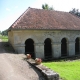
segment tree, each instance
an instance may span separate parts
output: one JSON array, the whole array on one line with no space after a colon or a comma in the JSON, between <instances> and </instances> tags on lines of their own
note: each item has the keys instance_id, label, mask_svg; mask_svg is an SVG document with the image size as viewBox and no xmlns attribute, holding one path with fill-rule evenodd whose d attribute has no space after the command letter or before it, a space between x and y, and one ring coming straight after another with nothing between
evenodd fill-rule
<instances>
[{"instance_id":1,"label":"tree","mask_svg":"<svg viewBox=\"0 0 80 80\"><path fill-rule=\"evenodd\" d=\"M3 32L2 30L2 35L5 36L9 35L8 34L8 30L4 30Z\"/></svg>"},{"instance_id":2,"label":"tree","mask_svg":"<svg viewBox=\"0 0 80 80\"><path fill-rule=\"evenodd\" d=\"M42 4L42 9L49 10L54 10L53 7L49 7L49 5L45 3L46 4Z\"/></svg>"},{"instance_id":3,"label":"tree","mask_svg":"<svg viewBox=\"0 0 80 80\"><path fill-rule=\"evenodd\" d=\"M79 9L74 8L70 11L68 12L75 15L76 15L80 17L80 14Z\"/></svg>"},{"instance_id":4,"label":"tree","mask_svg":"<svg viewBox=\"0 0 80 80\"><path fill-rule=\"evenodd\" d=\"M0 30L0 34L1 36L1 32Z\"/></svg>"}]
</instances>

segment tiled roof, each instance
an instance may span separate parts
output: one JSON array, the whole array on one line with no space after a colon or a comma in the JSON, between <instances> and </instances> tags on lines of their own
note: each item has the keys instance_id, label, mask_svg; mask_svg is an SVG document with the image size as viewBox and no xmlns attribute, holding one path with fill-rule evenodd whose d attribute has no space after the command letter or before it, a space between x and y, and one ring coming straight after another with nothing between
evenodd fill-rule
<instances>
[{"instance_id":1,"label":"tiled roof","mask_svg":"<svg viewBox=\"0 0 80 80\"><path fill-rule=\"evenodd\" d=\"M65 30L80 30L80 18L77 17L71 14L72 13L58 11L48 10L38 9L32 8L28 8L17 20L13 23L9 29L50 29Z\"/></svg>"}]
</instances>

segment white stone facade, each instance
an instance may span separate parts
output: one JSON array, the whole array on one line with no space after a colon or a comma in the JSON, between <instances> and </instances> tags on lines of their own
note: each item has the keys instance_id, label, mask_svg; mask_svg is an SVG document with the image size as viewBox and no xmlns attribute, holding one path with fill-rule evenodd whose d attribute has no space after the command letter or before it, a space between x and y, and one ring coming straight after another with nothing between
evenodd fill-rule
<instances>
[{"instance_id":1,"label":"white stone facade","mask_svg":"<svg viewBox=\"0 0 80 80\"><path fill-rule=\"evenodd\" d=\"M28 39L32 39L34 43L33 46L34 44L34 52L35 58L38 57L44 59L45 57L45 53L46 55L44 47L45 43L44 43L46 39L50 39L51 41L51 48L52 58L58 58L62 57L62 50L61 52L62 48L61 50L62 39L65 39L66 41L66 49L65 49L67 53L66 52L66 56L74 56L76 53L75 49L76 45L75 47L76 43L76 39L78 38L79 39L77 40L79 44L80 42L80 38L79 40L80 36L80 31L75 31L77 30L72 31L71 29L71 31L67 30L68 31L64 30L12 30L8 32L9 41L12 45L14 48L16 52L21 53L25 53L25 45L26 47L25 41ZM79 48L80 43L78 46L78 49L79 47L78 53L80 53L80 46ZM64 45L65 40L63 43Z\"/></svg>"}]
</instances>

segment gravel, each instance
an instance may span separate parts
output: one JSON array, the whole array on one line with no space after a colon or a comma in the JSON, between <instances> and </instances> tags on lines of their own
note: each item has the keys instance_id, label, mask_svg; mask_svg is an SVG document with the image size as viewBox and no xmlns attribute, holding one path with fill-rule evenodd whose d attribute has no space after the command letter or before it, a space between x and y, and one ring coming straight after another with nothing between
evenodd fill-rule
<instances>
[{"instance_id":1,"label":"gravel","mask_svg":"<svg viewBox=\"0 0 80 80\"><path fill-rule=\"evenodd\" d=\"M0 80L45 80L42 74L36 69L29 64L28 64L26 60L26 56L23 54L8 53L4 50L4 46L3 48L1 43L0 41Z\"/></svg>"}]
</instances>

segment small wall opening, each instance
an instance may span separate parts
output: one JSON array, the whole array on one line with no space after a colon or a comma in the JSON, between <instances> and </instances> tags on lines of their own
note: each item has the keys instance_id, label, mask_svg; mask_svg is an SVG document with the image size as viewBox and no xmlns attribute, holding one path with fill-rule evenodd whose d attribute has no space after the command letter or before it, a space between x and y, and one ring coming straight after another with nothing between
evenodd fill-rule
<instances>
[{"instance_id":1,"label":"small wall opening","mask_svg":"<svg viewBox=\"0 0 80 80\"><path fill-rule=\"evenodd\" d=\"M67 42L66 38L63 38L61 41L61 54L62 58L63 56L67 56Z\"/></svg>"},{"instance_id":2,"label":"small wall opening","mask_svg":"<svg viewBox=\"0 0 80 80\"><path fill-rule=\"evenodd\" d=\"M31 57L34 58L35 57L34 50L34 41L31 39L27 39L25 42L25 54L31 54Z\"/></svg>"},{"instance_id":3,"label":"small wall opening","mask_svg":"<svg viewBox=\"0 0 80 80\"><path fill-rule=\"evenodd\" d=\"M53 58L52 57L52 48L51 41L48 37L44 42L44 49L45 59Z\"/></svg>"},{"instance_id":4,"label":"small wall opening","mask_svg":"<svg viewBox=\"0 0 80 80\"><path fill-rule=\"evenodd\" d=\"M80 45L79 47L79 38L76 38L75 43L75 53L76 55L79 54L80 50L79 49Z\"/></svg>"}]
</instances>

